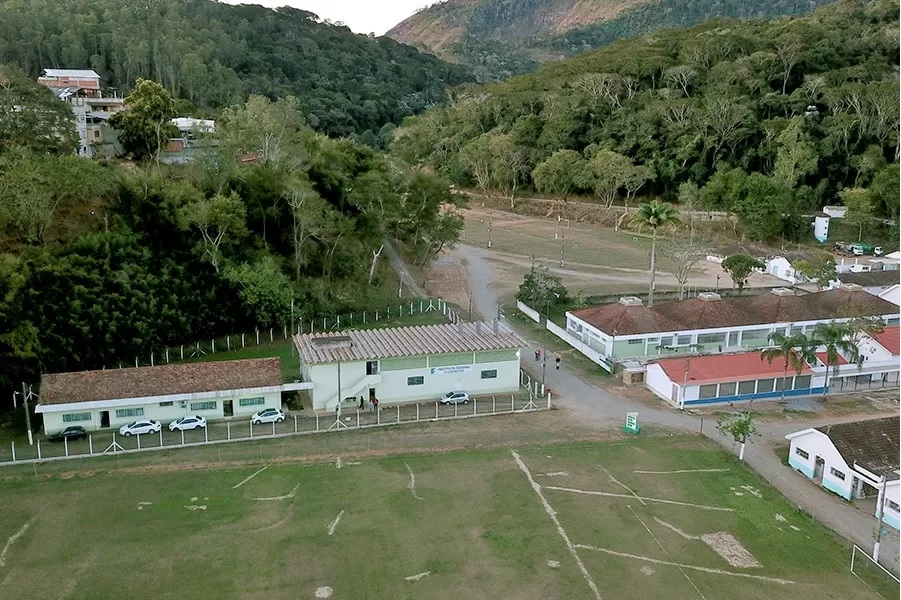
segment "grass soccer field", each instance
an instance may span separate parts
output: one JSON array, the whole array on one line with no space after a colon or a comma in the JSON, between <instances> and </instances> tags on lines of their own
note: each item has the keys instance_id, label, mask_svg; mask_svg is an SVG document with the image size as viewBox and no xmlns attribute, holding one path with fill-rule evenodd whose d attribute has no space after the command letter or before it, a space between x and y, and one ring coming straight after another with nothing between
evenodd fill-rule
<instances>
[{"instance_id":1,"label":"grass soccer field","mask_svg":"<svg viewBox=\"0 0 901 600\"><path fill-rule=\"evenodd\" d=\"M671 598L676 599L860 599L880 597L848 572L848 552L828 531L803 516L726 452L703 446L698 437L684 436L609 442L390 455L347 456L313 464L281 462L237 466L199 465L195 469L119 468L38 478L7 478L0 488L0 598L117 598L380 599L428 598L587 599Z\"/></svg>"}]
</instances>

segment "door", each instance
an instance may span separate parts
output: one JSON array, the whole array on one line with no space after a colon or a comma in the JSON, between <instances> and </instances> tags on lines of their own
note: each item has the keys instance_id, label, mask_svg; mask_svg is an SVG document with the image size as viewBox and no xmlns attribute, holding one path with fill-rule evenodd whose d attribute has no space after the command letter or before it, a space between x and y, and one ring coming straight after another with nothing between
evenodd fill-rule
<instances>
[{"instance_id":1,"label":"door","mask_svg":"<svg viewBox=\"0 0 901 600\"><path fill-rule=\"evenodd\" d=\"M366 375L374 375L378 374L378 361L367 361L366 366Z\"/></svg>"},{"instance_id":2,"label":"door","mask_svg":"<svg viewBox=\"0 0 901 600\"><path fill-rule=\"evenodd\" d=\"M825 462L823 458L819 456L816 456L815 461L815 465L814 478L818 481L822 481L823 477Z\"/></svg>"},{"instance_id":3,"label":"door","mask_svg":"<svg viewBox=\"0 0 901 600\"><path fill-rule=\"evenodd\" d=\"M101 411L100 416L100 428L108 428L110 425L110 418L109 411Z\"/></svg>"},{"instance_id":4,"label":"door","mask_svg":"<svg viewBox=\"0 0 901 600\"><path fill-rule=\"evenodd\" d=\"M369 401L371 402L375 400L376 396L376 392L375 388L369 388Z\"/></svg>"},{"instance_id":5,"label":"door","mask_svg":"<svg viewBox=\"0 0 901 600\"><path fill-rule=\"evenodd\" d=\"M223 416L228 417L233 417L233 400L224 400L223 403Z\"/></svg>"}]
</instances>

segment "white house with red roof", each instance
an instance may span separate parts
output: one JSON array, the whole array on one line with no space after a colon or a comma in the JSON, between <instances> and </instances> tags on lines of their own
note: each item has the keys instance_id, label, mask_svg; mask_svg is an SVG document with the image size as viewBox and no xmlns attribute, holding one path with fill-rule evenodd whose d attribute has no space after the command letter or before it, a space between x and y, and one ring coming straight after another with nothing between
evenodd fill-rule
<instances>
[{"instance_id":1,"label":"white house with red roof","mask_svg":"<svg viewBox=\"0 0 901 600\"><path fill-rule=\"evenodd\" d=\"M898 327L888 327L879 333L862 337L857 344L861 360L860 364L849 362L847 357L839 355L839 364L827 372L827 359L825 348L820 348L813 363L803 364L800 372L791 368L784 374L785 362L776 359L771 363L761 358L759 351L739 353L663 358L648 364L645 379L647 387L655 394L678 408L696 405L742 402L780 398L784 387L786 397L822 394L826 386L833 391L850 391L898 385L901 356L901 338Z\"/></svg>"}]
</instances>

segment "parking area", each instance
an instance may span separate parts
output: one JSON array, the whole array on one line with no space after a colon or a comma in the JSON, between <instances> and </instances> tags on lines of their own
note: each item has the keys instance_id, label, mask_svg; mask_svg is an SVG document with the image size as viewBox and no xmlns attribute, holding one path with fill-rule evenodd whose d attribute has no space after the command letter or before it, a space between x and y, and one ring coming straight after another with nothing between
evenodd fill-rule
<instances>
[{"instance_id":1,"label":"parking area","mask_svg":"<svg viewBox=\"0 0 901 600\"><path fill-rule=\"evenodd\" d=\"M378 427L423 421L449 420L548 409L547 400L538 403L530 401L528 392L512 394L472 397L468 404L445 405L435 402L381 405L377 411L344 407L340 413L315 415L305 411L287 411L285 420L279 423L251 424L250 419L233 419L209 422L206 428L180 432L168 431L168 423L162 423L162 430L158 433L128 436L119 435L118 430L109 429L90 432L87 439L51 443L42 435L36 435L34 446L13 443L0 449L0 463L71 458L204 444L223 443L276 436L303 435L350 429Z\"/></svg>"}]
</instances>

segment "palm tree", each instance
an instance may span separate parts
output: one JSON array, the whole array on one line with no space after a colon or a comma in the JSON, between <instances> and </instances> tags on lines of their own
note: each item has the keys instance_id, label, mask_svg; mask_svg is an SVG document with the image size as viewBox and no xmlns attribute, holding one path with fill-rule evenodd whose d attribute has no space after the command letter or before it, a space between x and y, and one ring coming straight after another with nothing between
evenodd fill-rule
<instances>
[{"instance_id":1,"label":"palm tree","mask_svg":"<svg viewBox=\"0 0 901 600\"><path fill-rule=\"evenodd\" d=\"M639 227L643 229L647 228L651 229L652 235L649 294L648 306L653 306L653 297L655 284L656 266L656 239L658 229L666 225L679 222L679 213L671 204L654 199L648 203L644 203L640 205L634 218L638 223Z\"/></svg>"},{"instance_id":2,"label":"palm tree","mask_svg":"<svg viewBox=\"0 0 901 600\"><path fill-rule=\"evenodd\" d=\"M830 371L834 374L835 368L839 364L840 358L844 357L851 363L861 366L863 358L860 354L856 341L857 333L852 326L846 323L837 323L833 322L820 324L816 326L810 345L814 348L819 347L825 347L826 359L826 380L824 386L823 397L824 399L828 390Z\"/></svg>"},{"instance_id":3,"label":"palm tree","mask_svg":"<svg viewBox=\"0 0 901 600\"><path fill-rule=\"evenodd\" d=\"M760 360L766 360L770 365L775 360L784 360L784 369L782 381L780 402L784 403L788 370L790 366L796 373L800 374L805 362L813 362L814 347L811 346L807 336L802 333L787 336L781 331L770 333L768 340L771 346L760 351Z\"/></svg>"}]
</instances>

